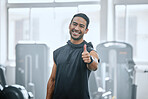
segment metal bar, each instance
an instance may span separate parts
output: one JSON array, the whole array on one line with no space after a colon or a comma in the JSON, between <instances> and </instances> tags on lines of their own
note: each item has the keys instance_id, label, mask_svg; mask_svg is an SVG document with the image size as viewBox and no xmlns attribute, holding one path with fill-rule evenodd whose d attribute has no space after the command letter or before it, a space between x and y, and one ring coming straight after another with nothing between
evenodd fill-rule
<instances>
[{"instance_id":1,"label":"metal bar","mask_svg":"<svg viewBox=\"0 0 148 99\"><path fill-rule=\"evenodd\" d=\"M7 8L26 8L30 7L28 8L32 7L30 8L43 7L75 7L79 5L91 5L95 4L93 5L101 3L98 1L89 1L87 2L61 2L47 3L9 3L7 4Z\"/></svg>"}]
</instances>

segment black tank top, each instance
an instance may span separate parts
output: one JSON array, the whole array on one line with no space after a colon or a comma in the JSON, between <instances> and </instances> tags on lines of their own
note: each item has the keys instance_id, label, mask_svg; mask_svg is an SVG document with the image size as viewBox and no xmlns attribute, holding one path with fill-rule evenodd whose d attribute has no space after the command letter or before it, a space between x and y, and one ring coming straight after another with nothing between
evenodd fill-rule
<instances>
[{"instance_id":1,"label":"black tank top","mask_svg":"<svg viewBox=\"0 0 148 99\"><path fill-rule=\"evenodd\" d=\"M55 61L57 67L55 83L55 88L54 92L53 99L90 99L88 89L88 79L91 71L87 69L87 67L82 58L83 47L85 43L86 44L87 44L87 51L89 52L93 50L93 47L91 43L87 43L88 42L84 41L80 44L72 44L69 40L65 46L59 48L53 52L54 61Z\"/></svg>"}]
</instances>

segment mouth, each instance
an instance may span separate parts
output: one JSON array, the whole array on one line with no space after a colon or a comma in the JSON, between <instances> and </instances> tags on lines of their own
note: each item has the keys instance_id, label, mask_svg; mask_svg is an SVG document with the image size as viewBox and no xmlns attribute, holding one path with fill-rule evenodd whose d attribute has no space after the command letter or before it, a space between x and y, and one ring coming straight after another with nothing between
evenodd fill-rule
<instances>
[{"instance_id":1,"label":"mouth","mask_svg":"<svg viewBox=\"0 0 148 99\"><path fill-rule=\"evenodd\" d=\"M75 36L81 35L79 33L75 32L71 33Z\"/></svg>"},{"instance_id":2,"label":"mouth","mask_svg":"<svg viewBox=\"0 0 148 99\"><path fill-rule=\"evenodd\" d=\"M73 29L72 32L72 33L74 36L78 36L82 33L79 31L77 31Z\"/></svg>"},{"instance_id":3,"label":"mouth","mask_svg":"<svg viewBox=\"0 0 148 99\"><path fill-rule=\"evenodd\" d=\"M80 40L83 36L81 31L79 30L72 29L70 33L72 39L76 40Z\"/></svg>"}]
</instances>

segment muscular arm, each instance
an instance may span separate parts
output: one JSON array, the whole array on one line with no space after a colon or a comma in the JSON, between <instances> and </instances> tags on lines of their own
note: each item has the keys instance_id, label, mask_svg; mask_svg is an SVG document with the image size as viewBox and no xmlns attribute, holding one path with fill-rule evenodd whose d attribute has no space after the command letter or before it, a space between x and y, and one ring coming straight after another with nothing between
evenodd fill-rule
<instances>
[{"instance_id":1,"label":"muscular arm","mask_svg":"<svg viewBox=\"0 0 148 99\"><path fill-rule=\"evenodd\" d=\"M93 71L97 70L98 66L98 62L99 58L97 53L93 50L93 51L90 52L91 57L92 55L93 61L91 64L87 64L87 68L90 70L95 70Z\"/></svg>"},{"instance_id":2,"label":"muscular arm","mask_svg":"<svg viewBox=\"0 0 148 99\"><path fill-rule=\"evenodd\" d=\"M56 66L55 61L53 66L51 75L48 81L47 88L46 99L52 99L55 86L55 82L56 70Z\"/></svg>"}]
</instances>

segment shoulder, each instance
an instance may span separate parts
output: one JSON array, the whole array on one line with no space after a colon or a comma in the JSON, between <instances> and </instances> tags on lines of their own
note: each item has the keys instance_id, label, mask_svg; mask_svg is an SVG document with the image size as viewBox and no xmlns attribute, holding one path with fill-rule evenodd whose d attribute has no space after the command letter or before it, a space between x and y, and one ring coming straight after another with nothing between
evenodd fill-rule
<instances>
[{"instance_id":1,"label":"shoulder","mask_svg":"<svg viewBox=\"0 0 148 99\"><path fill-rule=\"evenodd\" d=\"M54 55L59 53L67 47L67 43L66 45L60 47L55 50L54 51L53 53Z\"/></svg>"},{"instance_id":2,"label":"shoulder","mask_svg":"<svg viewBox=\"0 0 148 99\"><path fill-rule=\"evenodd\" d=\"M57 63L57 58L60 54L61 53L64 51L67 46L68 45L63 45L65 46L60 47L53 51L53 58L56 65Z\"/></svg>"}]
</instances>

